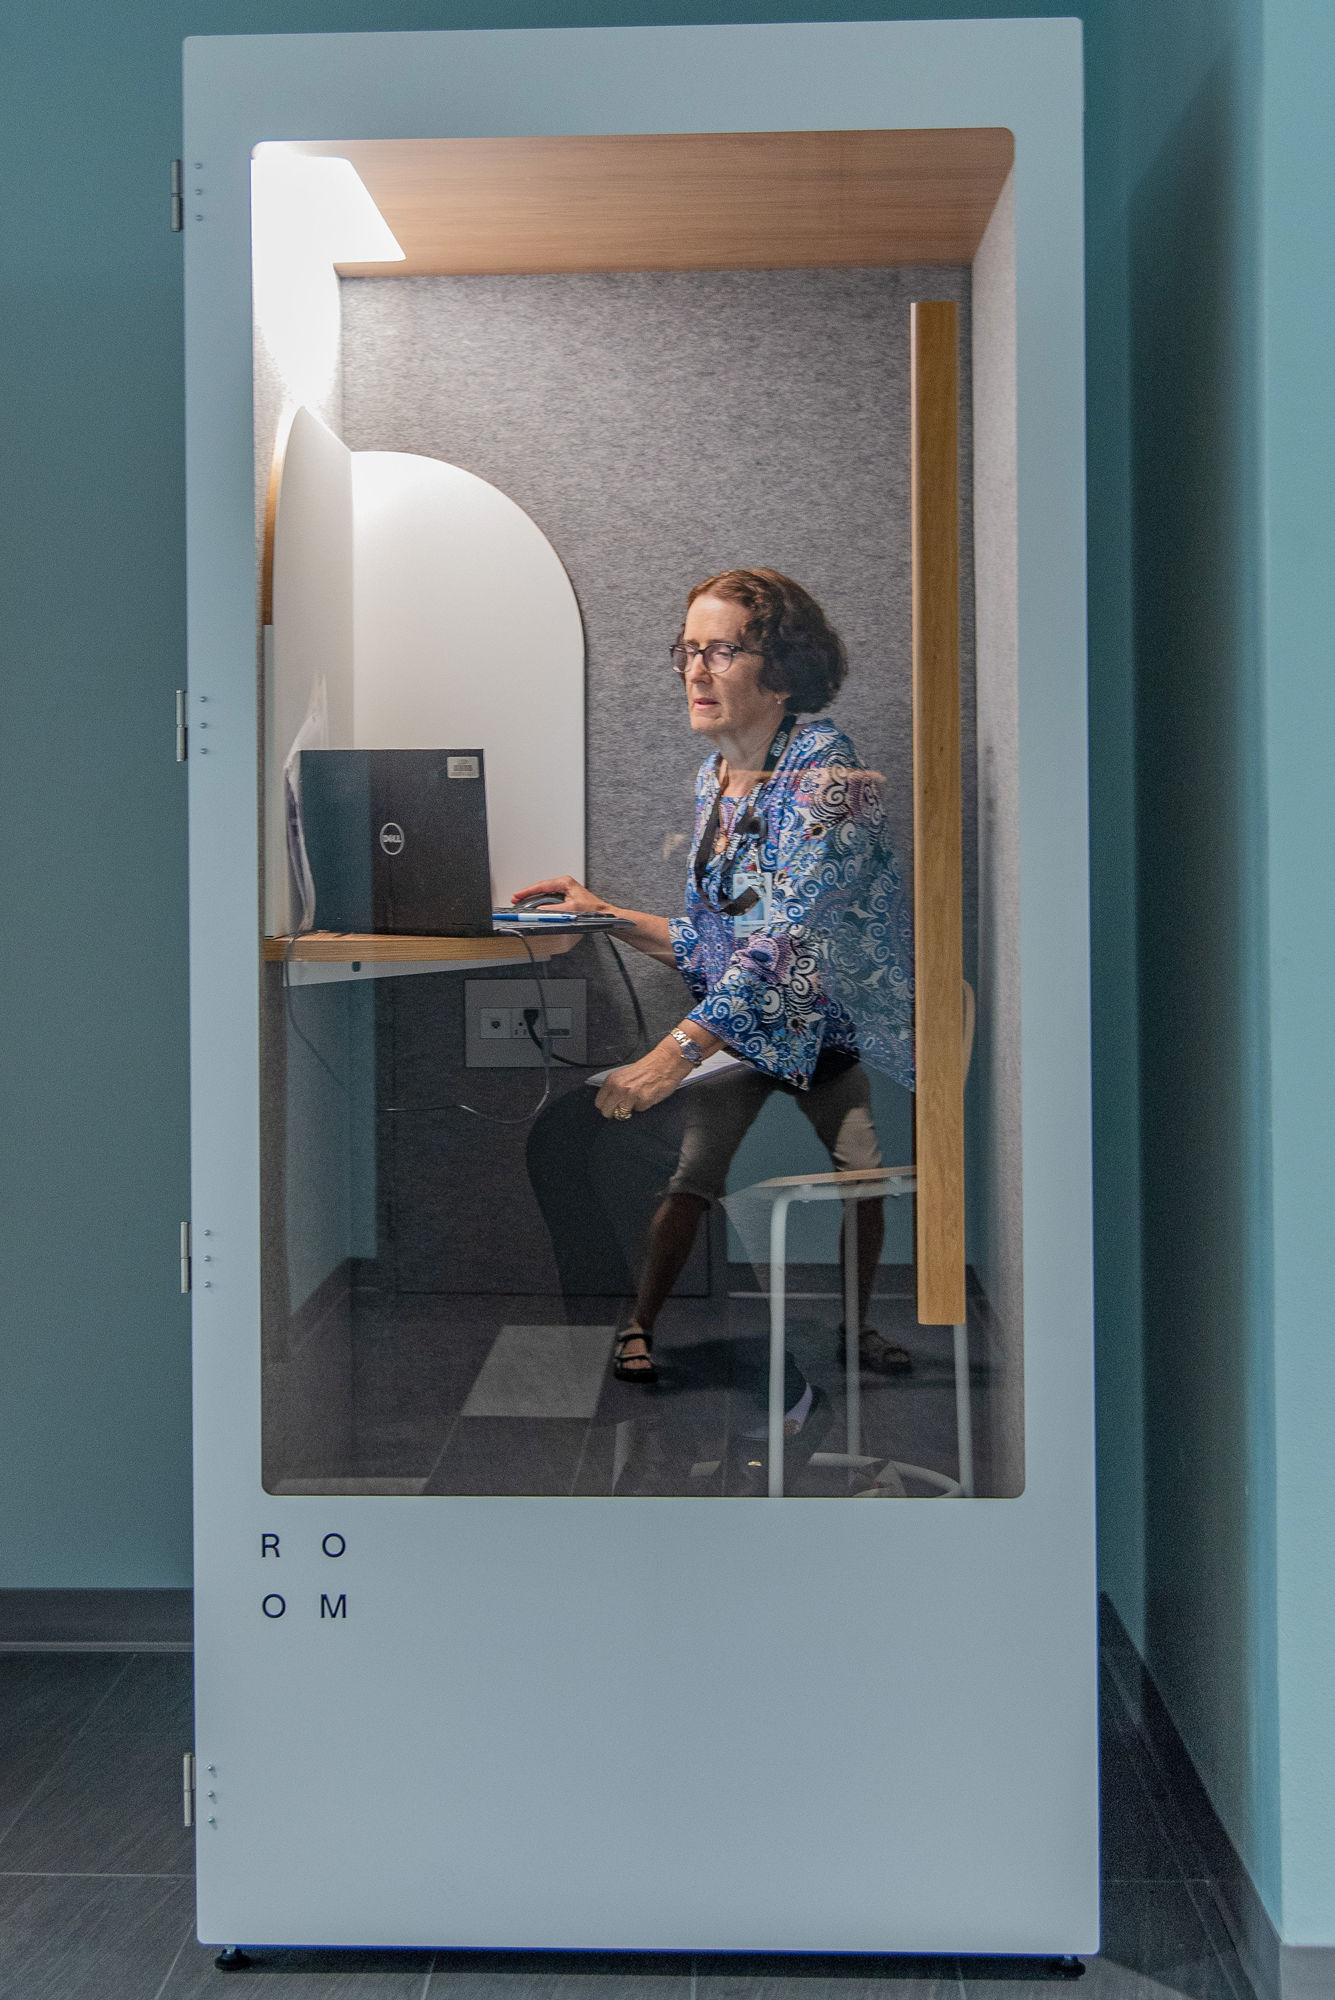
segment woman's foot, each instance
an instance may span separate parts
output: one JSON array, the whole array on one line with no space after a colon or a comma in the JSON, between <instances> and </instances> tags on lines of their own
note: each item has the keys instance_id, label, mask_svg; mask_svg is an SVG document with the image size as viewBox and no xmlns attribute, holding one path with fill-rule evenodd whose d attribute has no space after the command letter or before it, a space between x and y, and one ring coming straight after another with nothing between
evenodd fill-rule
<instances>
[{"instance_id":1,"label":"woman's foot","mask_svg":"<svg viewBox=\"0 0 1335 2000\"><path fill-rule=\"evenodd\" d=\"M887 1342L876 1330L869 1327L863 1329L859 1337L859 1355L862 1370L873 1374L888 1375L904 1374L912 1369L912 1357L904 1347ZM841 1365L846 1365L846 1344L844 1327L841 1322L836 1335L836 1358Z\"/></svg>"},{"instance_id":2,"label":"woman's foot","mask_svg":"<svg viewBox=\"0 0 1335 2000\"><path fill-rule=\"evenodd\" d=\"M643 1385L654 1384L658 1379L658 1373L651 1356L652 1336L633 1324L617 1334L613 1357L613 1375L617 1380Z\"/></svg>"}]
</instances>

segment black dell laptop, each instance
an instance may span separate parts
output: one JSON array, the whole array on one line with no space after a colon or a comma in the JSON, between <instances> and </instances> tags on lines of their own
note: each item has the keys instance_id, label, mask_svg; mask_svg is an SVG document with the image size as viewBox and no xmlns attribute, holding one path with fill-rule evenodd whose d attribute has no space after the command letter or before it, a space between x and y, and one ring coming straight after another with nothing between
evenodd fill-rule
<instances>
[{"instance_id":1,"label":"black dell laptop","mask_svg":"<svg viewBox=\"0 0 1335 2000\"><path fill-rule=\"evenodd\" d=\"M483 751L482 750L321 750L301 752L299 777L300 827L315 893L313 928L334 932L477 937L493 935Z\"/></svg>"}]
</instances>

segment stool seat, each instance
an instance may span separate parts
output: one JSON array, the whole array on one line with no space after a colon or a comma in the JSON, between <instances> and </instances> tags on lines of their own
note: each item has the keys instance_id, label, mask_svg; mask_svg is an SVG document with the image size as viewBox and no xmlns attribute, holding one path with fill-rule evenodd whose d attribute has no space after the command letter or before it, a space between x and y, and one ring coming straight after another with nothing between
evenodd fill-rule
<instances>
[{"instance_id":1,"label":"stool seat","mask_svg":"<svg viewBox=\"0 0 1335 2000\"><path fill-rule=\"evenodd\" d=\"M795 1188L812 1190L801 1199L828 1199L837 1194L841 1197L846 1187L851 1193L858 1184L867 1183L867 1194L896 1194L913 1193L916 1189L916 1168L908 1167L859 1169L774 1177L755 1184L744 1192L754 1195L765 1189Z\"/></svg>"}]
</instances>

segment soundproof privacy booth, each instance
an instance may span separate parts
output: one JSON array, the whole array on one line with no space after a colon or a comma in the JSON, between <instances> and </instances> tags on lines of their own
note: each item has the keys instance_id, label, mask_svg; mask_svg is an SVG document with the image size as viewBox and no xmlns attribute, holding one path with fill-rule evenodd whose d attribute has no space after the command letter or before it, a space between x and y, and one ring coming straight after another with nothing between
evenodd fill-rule
<instances>
[{"instance_id":1,"label":"soundproof privacy booth","mask_svg":"<svg viewBox=\"0 0 1335 2000\"><path fill-rule=\"evenodd\" d=\"M208 38L186 44L183 189L187 344L193 1191L183 1268L194 1303L199 1934L222 1947L272 1944L1079 1955L1098 1949L1084 606L1081 53L1076 22L1015 21ZM710 637L758 570L845 664L807 698L751 618ZM765 767L732 805L707 719L724 676L774 707ZM623 1079L684 1022L722 1025L661 1105L630 1109ZM709 1129L732 1104L725 1166L694 1182L663 1133ZM681 1186L697 1211L649 1317L639 1300ZM820 1108L857 1094L858 1155ZM654 1329L648 1366L625 1363L631 1310Z\"/></svg>"}]
</instances>

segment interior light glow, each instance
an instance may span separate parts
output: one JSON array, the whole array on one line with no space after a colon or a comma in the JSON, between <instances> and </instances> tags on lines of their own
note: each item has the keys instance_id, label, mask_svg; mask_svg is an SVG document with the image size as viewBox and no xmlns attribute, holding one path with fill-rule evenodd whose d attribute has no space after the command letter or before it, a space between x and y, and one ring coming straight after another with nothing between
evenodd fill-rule
<instances>
[{"instance_id":1,"label":"interior light glow","mask_svg":"<svg viewBox=\"0 0 1335 2000\"><path fill-rule=\"evenodd\" d=\"M259 146L252 161L252 236L254 323L289 406L305 404L334 423L341 344L338 262L394 263L405 256L349 160L306 156L281 143Z\"/></svg>"},{"instance_id":2,"label":"interior light glow","mask_svg":"<svg viewBox=\"0 0 1335 2000\"><path fill-rule=\"evenodd\" d=\"M279 144L257 146L252 166L252 187L257 209L262 204L276 211L330 262L403 262L406 254L396 240L352 163L344 157L305 156Z\"/></svg>"}]
</instances>

